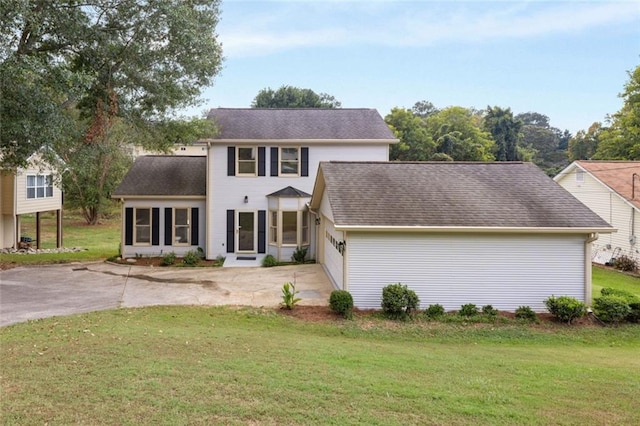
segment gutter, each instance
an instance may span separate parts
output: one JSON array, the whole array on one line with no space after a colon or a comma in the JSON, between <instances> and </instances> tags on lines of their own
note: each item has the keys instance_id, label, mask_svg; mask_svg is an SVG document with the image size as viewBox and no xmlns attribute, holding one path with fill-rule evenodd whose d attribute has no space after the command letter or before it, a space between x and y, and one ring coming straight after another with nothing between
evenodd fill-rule
<instances>
[{"instance_id":1,"label":"gutter","mask_svg":"<svg viewBox=\"0 0 640 426\"><path fill-rule=\"evenodd\" d=\"M341 231L404 232L441 233L510 233L533 234L593 234L602 233L607 234L617 232L617 229L610 227L597 228L597 227L582 228L566 227L495 227L451 226L392 226L376 225L372 226L368 225L339 225L335 224L335 229Z\"/></svg>"}]
</instances>

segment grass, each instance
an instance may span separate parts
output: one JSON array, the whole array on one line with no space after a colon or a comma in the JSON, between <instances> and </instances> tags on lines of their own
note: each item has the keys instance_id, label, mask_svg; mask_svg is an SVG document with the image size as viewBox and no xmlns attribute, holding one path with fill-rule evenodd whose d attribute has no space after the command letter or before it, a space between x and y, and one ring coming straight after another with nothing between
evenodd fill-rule
<instances>
[{"instance_id":1,"label":"grass","mask_svg":"<svg viewBox=\"0 0 640 426\"><path fill-rule=\"evenodd\" d=\"M104 219L97 225L93 226L87 225L79 212L65 210L63 220L63 246L68 248L75 247L80 247L87 250L74 253L43 253L35 255L7 254L0 255L0 263L16 263L22 265L65 263L81 261L93 261L102 260L118 254L118 248L120 241L120 215L116 214ZM55 213L41 213L41 248L56 248L56 222ZM35 239L36 233L35 215L22 215L21 220L21 232L23 236L28 236Z\"/></svg>"},{"instance_id":2,"label":"grass","mask_svg":"<svg viewBox=\"0 0 640 426\"><path fill-rule=\"evenodd\" d=\"M593 297L598 297L602 288L609 287L627 291L640 297L640 278L623 273L622 272L597 266L594 266L592 270L592 293Z\"/></svg>"},{"instance_id":3,"label":"grass","mask_svg":"<svg viewBox=\"0 0 640 426\"><path fill-rule=\"evenodd\" d=\"M630 325L613 328L474 324L394 323L371 317L332 323L307 323L269 311L224 308L156 307L143 309L122 309L18 324L0 329L0 371L3 393L0 404L4 424L136 424L141 423L176 424L606 424L640 424L637 397L640 393L640 325Z\"/></svg>"}]
</instances>

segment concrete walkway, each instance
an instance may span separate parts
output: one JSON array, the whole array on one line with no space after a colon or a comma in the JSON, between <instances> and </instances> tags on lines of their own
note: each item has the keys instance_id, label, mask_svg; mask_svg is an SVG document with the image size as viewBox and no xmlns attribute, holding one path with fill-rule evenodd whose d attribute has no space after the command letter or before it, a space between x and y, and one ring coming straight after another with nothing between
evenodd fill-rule
<instances>
[{"instance_id":1,"label":"concrete walkway","mask_svg":"<svg viewBox=\"0 0 640 426\"><path fill-rule=\"evenodd\" d=\"M281 289L284 282L295 282L302 305L327 305L333 287L319 264L285 266L270 268L242 267L208 268L161 268L121 265L100 262L24 267L0 271L0 326L41 318L125 307L138 307L156 305L241 305L263 307L277 307L281 301Z\"/></svg>"}]
</instances>

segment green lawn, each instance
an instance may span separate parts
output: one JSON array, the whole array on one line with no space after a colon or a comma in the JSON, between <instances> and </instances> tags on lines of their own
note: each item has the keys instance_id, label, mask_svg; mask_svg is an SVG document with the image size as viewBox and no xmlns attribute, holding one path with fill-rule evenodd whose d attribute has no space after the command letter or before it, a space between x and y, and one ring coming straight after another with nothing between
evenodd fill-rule
<instances>
[{"instance_id":1,"label":"green lawn","mask_svg":"<svg viewBox=\"0 0 640 426\"><path fill-rule=\"evenodd\" d=\"M617 271L600 267L594 266L592 270L592 289L593 297L598 297L602 288L607 287L611 287L633 293L640 297L640 278L636 277Z\"/></svg>"},{"instance_id":2,"label":"green lawn","mask_svg":"<svg viewBox=\"0 0 640 426\"><path fill-rule=\"evenodd\" d=\"M629 325L612 328L547 325L436 324L423 322L392 323L373 317L358 317L353 321L307 323L269 311L224 308L156 307L143 309L123 309L18 324L0 329L0 375L2 382L1 411L4 424L253 424L640 424L637 400L640 390L640 325Z\"/></svg>"}]
</instances>

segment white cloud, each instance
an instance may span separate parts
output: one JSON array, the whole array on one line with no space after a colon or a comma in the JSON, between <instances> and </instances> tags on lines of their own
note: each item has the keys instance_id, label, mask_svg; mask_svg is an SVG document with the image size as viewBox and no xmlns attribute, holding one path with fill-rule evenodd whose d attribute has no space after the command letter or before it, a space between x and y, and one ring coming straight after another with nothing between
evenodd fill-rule
<instances>
[{"instance_id":1,"label":"white cloud","mask_svg":"<svg viewBox=\"0 0 640 426\"><path fill-rule=\"evenodd\" d=\"M325 2L228 2L223 7L222 23L218 28L226 56L258 56L297 48L331 46L347 46L357 44L396 46L426 46L444 42L475 43L499 39L523 39L584 32L607 26L640 21L640 5L636 2L497 2L449 2L360 2L334 1Z\"/></svg>"}]
</instances>

